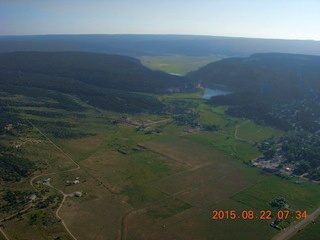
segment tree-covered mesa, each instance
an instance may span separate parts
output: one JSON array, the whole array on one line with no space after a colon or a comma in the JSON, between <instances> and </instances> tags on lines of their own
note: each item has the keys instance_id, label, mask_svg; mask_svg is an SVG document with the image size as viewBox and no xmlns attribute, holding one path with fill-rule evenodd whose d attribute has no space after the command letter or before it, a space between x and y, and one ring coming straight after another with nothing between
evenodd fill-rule
<instances>
[{"instance_id":1,"label":"tree-covered mesa","mask_svg":"<svg viewBox=\"0 0 320 240\"><path fill-rule=\"evenodd\" d=\"M320 87L319 83L320 75L320 56L274 53L267 54L255 54L246 58L229 58L211 63L188 75L189 79L201 81L202 87L215 88L221 88L232 93L224 96L216 96L211 98L209 103L215 105L226 105L230 107L227 113L233 116L249 118L260 124L267 124L285 130L292 130L303 129L309 131L317 131L320 123L320 109L319 105Z\"/></svg>"},{"instance_id":2,"label":"tree-covered mesa","mask_svg":"<svg viewBox=\"0 0 320 240\"><path fill-rule=\"evenodd\" d=\"M315 133L319 130L320 122L320 104L318 96L310 96L304 99L290 100L278 100L251 93L235 93L230 95L214 97L210 99L210 103L216 105L226 105L230 106L226 112L228 114L235 117L241 117L250 119L261 125L268 125L286 131L292 130L297 131L305 130L311 133Z\"/></svg>"},{"instance_id":3,"label":"tree-covered mesa","mask_svg":"<svg viewBox=\"0 0 320 240\"><path fill-rule=\"evenodd\" d=\"M16 52L12 53L0 53L0 78L1 90L10 94L18 94L30 97L55 100L42 103L45 107L76 111L80 111L85 108L74 99L77 98L93 106L117 112L135 113L144 112L159 112L164 108L164 104L156 97L150 94L180 92L189 92L194 90L194 84L187 78L168 74L163 72L150 70L142 65L139 60L130 57L102 54L78 52Z\"/></svg>"},{"instance_id":4,"label":"tree-covered mesa","mask_svg":"<svg viewBox=\"0 0 320 240\"><path fill-rule=\"evenodd\" d=\"M167 74L163 72L150 70L142 65L139 60L130 57L113 55L79 52L16 52L12 53L1 53L0 58L1 72L7 76L13 75L20 76L20 80L27 80L29 75L33 75L33 79L29 78L28 82L30 85L42 83L35 83L40 80L42 76L51 76L51 81L49 83L41 82L48 87L53 87L58 88L59 86L54 83L55 79L53 77L63 78L68 85L73 84L76 86L81 84L87 86L89 91L93 86L97 87L117 89L117 90L154 93L161 93L178 88L182 91L188 90L192 90L192 85L188 84L185 78ZM61 91L65 86L60 86ZM72 91L71 87L68 91Z\"/></svg>"},{"instance_id":5,"label":"tree-covered mesa","mask_svg":"<svg viewBox=\"0 0 320 240\"><path fill-rule=\"evenodd\" d=\"M276 128L281 129L286 131L294 129L288 118L279 117L278 111L278 110L273 108L280 105L278 104L267 97L264 97L256 93L246 92L240 92L238 93L234 93L229 95L213 97L209 100L209 104L218 105L224 105L231 106L227 109L226 113L231 116L235 117L244 118L250 119L261 125L269 125ZM279 110L279 112L283 113L282 110Z\"/></svg>"},{"instance_id":6,"label":"tree-covered mesa","mask_svg":"<svg viewBox=\"0 0 320 240\"><path fill-rule=\"evenodd\" d=\"M259 54L254 54L246 58L228 58L215 62L211 63L188 75L189 78L200 81L204 87L214 88L218 86L227 88L231 92L246 92L259 94L262 97L270 97L282 100L290 99L291 100L301 99L309 95L313 95L311 90L318 91L320 88L318 81L320 74L320 56L304 55L277 53L263 53Z\"/></svg>"}]
</instances>

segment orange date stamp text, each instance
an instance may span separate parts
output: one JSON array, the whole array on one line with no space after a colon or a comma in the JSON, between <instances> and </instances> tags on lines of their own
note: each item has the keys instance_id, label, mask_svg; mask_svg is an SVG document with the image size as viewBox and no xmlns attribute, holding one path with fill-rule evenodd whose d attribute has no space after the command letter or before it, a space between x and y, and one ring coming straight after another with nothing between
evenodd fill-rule
<instances>
[{"instance_id":1,"label":"orange date stamp text","mask_svg":"<svg viewBox=\"0 0 320 240\"><path fill-rule=\"evenodd\" d=\"M278 210L273 212L270 210L262 210L258 211L252 210L244 210L240 211L234 210L213 210L212 213L212 219L215 220L220 220L227 219L234 220L238 219L243 220L251 220L255 219L262 220L270 220L274 218L283 219L283 220L288 219L295 219L297 220L307 218L307 214L306 210L297 210L293 211L287 210Z\"/></svg>"}]
</instances>

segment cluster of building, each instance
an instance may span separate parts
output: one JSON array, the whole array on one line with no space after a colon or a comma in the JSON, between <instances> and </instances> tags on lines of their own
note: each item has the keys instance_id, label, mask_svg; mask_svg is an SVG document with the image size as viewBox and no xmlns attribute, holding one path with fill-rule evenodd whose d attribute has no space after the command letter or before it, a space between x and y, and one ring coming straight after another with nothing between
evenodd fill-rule
<instances>
[{"instance_id":1,"label":"cluster of building","mask_svg":"<svg viewBox=\"0 0 320 240\"><path fill-rule=\"evenodd\" d=\"M69 180L71 181L67 180L66 183L70 185L71 184L75 184L73 185L80 183L79 178L80 177L77 177L73 180Z\"/></svg>"},{"instance_id":2,"label":"cluster of building","mask_svg":"<svg viewBox=\"0 0 320 240\"><path fill-rule=\"evenodd\" d=\"M262 157L252 160L252 165L263 169L264 170L268 172L275 173L279 173L283 175L289 176L292 175L295 168L294 164L286 163L286 158L282 155L279 156L277 156L270 159L266 159L265 157Z\"/></svg>"},{"instance_id":3,"label":"cluster of building","mask_svg":"<svg viewBox=\"0 0 320 240\"><path fill-rule=\"evenodd\" d=\"M80 177L77 177L73 180L67 180L66 183L70 185L72 184L73 185L78 184L80 183L79 178ZM80 197L84 196L83 195L82 191L77 191L72 194L68 194L68 196ZM50 182L51 178L46 178L42 180L42 183L42 184L46 185L50 185ZM36 198L36 194L32 194L28 199L30 200L28 201L34 201ZM41 183L41 181L36 182L39 184Z\"/></svg>"}]
</instances>

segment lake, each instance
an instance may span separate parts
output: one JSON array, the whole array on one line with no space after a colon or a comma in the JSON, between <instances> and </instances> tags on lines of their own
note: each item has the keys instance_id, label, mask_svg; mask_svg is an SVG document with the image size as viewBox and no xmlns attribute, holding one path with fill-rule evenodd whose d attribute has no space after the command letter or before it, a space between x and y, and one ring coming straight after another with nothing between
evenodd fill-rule
<instances>
[{"instance_id":1,"label":"lake","mask_svg":"<svg viewBox=\"0 0 320 240\"><path fill-rule=\"evenodd\" d=\"M184 76L182 74L176 73L168 73L175 76Z\"/></svg>"},{"instance_id":2,"label":"lake","mask_svg":"<svg viewBox=\"0 0 320 240\"><path fill-rule=\"evenodd\" d=\"M202 99L209 99L214 96L217 96L230 94L230 92L222 91L223 90L214 89L206 88L204 93L202 97Z\"/></svg>"}]
</instances>

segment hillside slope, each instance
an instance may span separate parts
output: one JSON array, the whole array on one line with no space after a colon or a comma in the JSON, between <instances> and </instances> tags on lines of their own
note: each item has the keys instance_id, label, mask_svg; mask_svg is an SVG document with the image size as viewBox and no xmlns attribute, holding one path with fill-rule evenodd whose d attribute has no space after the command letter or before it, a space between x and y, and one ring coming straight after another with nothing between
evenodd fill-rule
<instances>
[{"instance_id":1,"label":"hillside slope","mask_svg":"<svg viewBox=\"0 0 320 240\"><path fill-rule=\"evenodd\" d=\"M255 54L247 58L230 58L221 60L217 62L211 63L194 72L189 73L188 78L201 82L204 87L213 87L218 85L222 85L232 92L253 92L261 94L265 96L285 98L295 98L303 97L313 91L320 91L320 56L301 55L277 53L270 53L266 54Z\"/></svg>"},{"instance_id":2,"label":"hillside slope","mask_svg":"<svg viewBox=\"0 0 320 240\"><path fill-rule=\"evenodd\" d=\"M256 121L257 123L270 125L285 130L306 130L313 133L319 130L320 110L320 57L316 56L284 54L278 53L271 53L269 54L255 54L247 58L231 58L212 63L188 75L195 82L201 82L203 86L215 88L219 87L233 93L228 95L212 97L209 102L214 105L225 105L230 106L226 112L232 116L248 118Z\"/></svg>"},{"instance_id":3,"label":"hillside slope","mask_svg":"<svg viewBox=\"0 0 320 240\"><path fill-rule=\"evenodd\" d=\"M158 99L148 94L152 93L164 93L170 91L187 91L192 90L192 85L187 83L186 79L181 77L171 75L157 71L153 71L145 67L136 59L129 57L101 54L77 52L54 52L50 53L38 52L15 52L0 54L0 84L3 91L15 94L20 94L43 97L49 95L48 90L55 93L72 94L82 99L95 106L116 111L125 112L137 112L147 110L159 110L164 106Z\"/></svg>"},{"instance_id":4,"label":"hillside slope","mask_svg":"<svg viewBox=\"0 0 320 240\"><path fill-rule=\"evenodd\" d=\"M13 53L4 53L0 54L0 65L2 70L13 71L20 71L26 73L37 73L46 74L54 76L65 77L79 80L79 81L98 86L122 90L152 93L161 93L166 91L170 88L181 87L184 79L180 77L171 75L158 71L153 71L143 66L140 61L134 58L124 56L101 54L78 52L54 52L50 53L38 52L15 52Z\"/></svg>"}]
</instances>

